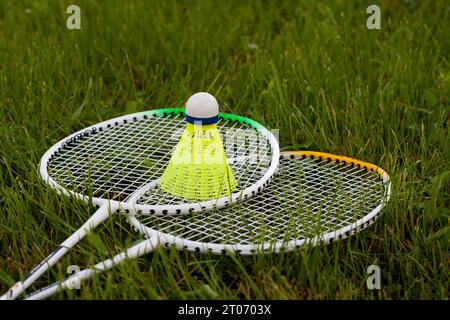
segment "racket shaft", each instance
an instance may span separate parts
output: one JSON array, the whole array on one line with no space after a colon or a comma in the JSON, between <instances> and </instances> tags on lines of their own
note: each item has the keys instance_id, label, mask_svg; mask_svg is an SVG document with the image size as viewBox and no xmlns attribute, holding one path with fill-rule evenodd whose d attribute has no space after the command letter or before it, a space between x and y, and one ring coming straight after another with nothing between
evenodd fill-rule
<instances>
[{"instance_id":1,"label":"racket shaft","mask_svg":"<svg viewBox=\"0 0 450 320\"><path fill-rule=\"evenodd\" d=\"M111 258L97 264L92 268L83 270L61 281L56 282L50 285L32 293L25 297L26 300L40 300L48 298L61 291L68 288L73 288L73 284L78 284L83 281L92 277L96 274L110 269L128 259L133 259L153 251L158 244L158 237L152 237L137 244Z\"/></svg>"},{"instance_id":2,"label":"racket shaft","mask_svg":"<svg viewBox=\"0 0 450 320\"><path fill-rule=\"evenodd\" d=\"M37 265L25 276L23 280L18 282L9 289L4 295L0 297L0 300L12 300L17 298L27 288L33 283L45 272L51 267L73 247L82 239L86 236L88 232L92 230L109 217L109 204L105 204L99 208L82 226L45 259Z\"/></svg>"}]
</instances>

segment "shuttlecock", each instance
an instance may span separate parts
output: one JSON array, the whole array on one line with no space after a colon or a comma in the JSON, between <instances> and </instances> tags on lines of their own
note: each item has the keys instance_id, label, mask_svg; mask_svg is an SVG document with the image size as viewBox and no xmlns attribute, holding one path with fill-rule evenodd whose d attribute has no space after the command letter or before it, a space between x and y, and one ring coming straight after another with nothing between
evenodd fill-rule
<instances>
[{"instance_id":1,"label":"shuttlecock","mask_svg":"<svg viewBox=\"0 0 450 320\"><path fill-rule=\"evenodd\" d=\"M189 98L186 104L186 127L159 182L162 189L166 192L186 199L199 200L207 200L221 198L229 195L236 190L236 181L227 160L220 135L217 126L219 106L216 99L208 93L202 92L195 94Z\"/></svg>"}]
</instances>

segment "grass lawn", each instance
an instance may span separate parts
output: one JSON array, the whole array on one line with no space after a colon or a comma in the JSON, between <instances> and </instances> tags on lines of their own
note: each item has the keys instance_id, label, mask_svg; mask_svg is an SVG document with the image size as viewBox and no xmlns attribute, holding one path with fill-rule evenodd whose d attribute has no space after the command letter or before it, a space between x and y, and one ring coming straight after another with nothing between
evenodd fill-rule
<instances>
[{"instance_id":1,"label":"grass lawn","mask_svg":"<svg viewBox=\"0 0 450 320\"><path fill-rule=\"evenodd\" d=\"M54 143L83 127L120 115L155 108L179 106L195 91L209 91L219 99L222 111L247 116L271 128L279 129L281 150L316 150L349 156L379 165L391 174L393 194L380 219L366 231L341 242L284 254L228 257L164 250L127 263L82 284L81 290L65 291L54 298L91 299L171 299L175 298L260 299L448 299L449 268L450 166L450 3L446 1L298 1L262 2L226 1L64 1L1 0L0 9L0 293L5 291L82 224L93 212L87 205L59 196L40 179L37 168L41 155ZM64 276L68 265L90 266L129 246L139 238L122 217L115 217L100 227L32 287L29 292ZM366 7L375 2L381 7L381 30L368 30ZM81 7L81 30L67 30L67 6L75 3ZM367 267L374 264L381 268L381 290L367 290Z\"/></svg>"}]
</instances>

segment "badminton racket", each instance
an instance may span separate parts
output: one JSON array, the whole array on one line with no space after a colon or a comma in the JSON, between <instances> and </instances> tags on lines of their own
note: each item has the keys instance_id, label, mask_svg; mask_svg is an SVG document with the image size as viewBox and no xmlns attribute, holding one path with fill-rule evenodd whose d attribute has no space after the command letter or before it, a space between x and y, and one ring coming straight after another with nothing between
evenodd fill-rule
<instances>
[{"instance_id":1,"label":"badminton racket","mask_svg":"<svg viewBox=\"0 0 450 320\"><path fill-rule=\"evenodd\" d=\"M368 227L377 219L381 210L390 198L391 188L388 174L382 169L375 165L349 158L324 153L299 151L299 152L282 152L278 169L270 185L256 196L225 209L176 217L153 216L136 214L128 216L131 224L149 238L110 259L106 260L56 283L28 295L26 299L45 299L64 289L69 288L75 283L85 280L126 260L136 258L152 251L158 246L200 252L210 252L216 254L240 254L244 255L290 251L306 245L312 246L344 239ZM147 186L134 192L129 201L139 204L144 204L148 201Z\"/></svg>"},{"instance_id":2,"label":"badminton racket","mask_svg":"<svg viewBox=\"0 0 450 320\"><path fill-rule=\"evenodd\" d=\"M29 272L6 293L0 299L15 299L31 284L92 230L114 213L161 215L178 215L206 211L227 206L235 202L252 197L266 186L276 169L279 161L279 145L273 134L257 122L244 117L222 113L218 115L217 127L224 141L226 155L236 180L237 190L229 196L201 202L180 198L164 192L158 186L158 180L171 156L173 149L177 144L185 126L185 108L168 108L142 112L124 116L100 123L79 131L60 141L50 148L43 156L40 163L40 173L44 181L60 194L72 197L94 205L97 210L84 224L45 259ZM146 186L147 203L137 204L128 201L129 195Z\"/></svg>"}]
</instances>

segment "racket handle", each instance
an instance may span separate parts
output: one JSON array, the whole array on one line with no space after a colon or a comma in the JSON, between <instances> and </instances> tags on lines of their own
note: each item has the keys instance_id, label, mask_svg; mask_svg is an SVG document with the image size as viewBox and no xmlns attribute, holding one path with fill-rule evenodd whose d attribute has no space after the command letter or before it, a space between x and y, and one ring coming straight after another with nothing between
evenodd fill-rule
<instances>
[{"instance_id":1,"label":"racket handle","mask_svg":"<svg viewBox=\"0 0 450 320\"><path fill-rule=\"evenodd\" d=\"M20 295L45 272L51 267L74 246L82 239L86 236L88 232L92 230L109 217L109 212L110 204L104 204L74 233L66 240L54 251L41 262L37 265L29 272L25 276L23 280L18 282L11 287L5 294L0 297L0 300L14 300ZM111 212L113 212L113 208L111 206Z\"/></svg>"},{"instance_id":2,"label":"racket handle","mask_svg":"<svg viewBox=\"0 0 450 320\"><path fill-rule=\"evenodd\" d=\"M93 268L83 270L61 281L56 282L50 285L32 293L26 296L24 300L40 300L48 298L61 291L68 288L73 288L73 285L90 278L99 273L110 269L128 259L133 259L153 251L158 244L159 240L157 237L153 237L142 241L123 252L118 254L112 258L96 264Z\"/></svg>"}]
</instances>

